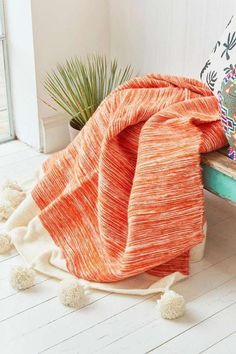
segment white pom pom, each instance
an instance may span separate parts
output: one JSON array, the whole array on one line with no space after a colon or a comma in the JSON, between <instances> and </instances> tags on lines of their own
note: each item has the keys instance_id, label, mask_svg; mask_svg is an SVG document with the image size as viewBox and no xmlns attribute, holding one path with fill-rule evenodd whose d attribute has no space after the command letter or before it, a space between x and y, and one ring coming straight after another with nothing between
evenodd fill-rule
<instances>
[{"instance_id":1,"label":"white pom pom","mask_svg":"<svg viewBox=\"0 0 236 354\"><path fill-rule=\"evenodd\" d=\"M63 280L60 284L59 295L58 294L59 298L60 301L63 305L75 308L79 308L83 303L84 299L84 295L85 295L83 286L80 285L78 280L74 279L65 279L67 280Z\"/></svg>"},{"instance_id":2,"label":"white pom pom","mask_svg":"<svg viewBox=\"0 0 236 354\"><path fill-rule=\"evenodd\" d=\"M161 315L164 319L175 319L182 316L184 314L185 308L185 302L184 297L171 290L166 292L165 292L157 302Z\"/></svg>"},{"instance_id":3,"label":"white pom pom","mask_svg":"<svg viewBox=\"0 0 236 354\"><path fill-rule=\"evenodd\" d=\"M0 199L0 221L4 221L8 219L14 211L15 210L12 206L10 202L3 200L2 202Z\"/></svg>"},{"instance_id":4,"label":"white pom pom","mask_svg":"<svg viewBox=\"0 0 236 354\"><path fill-rule=\"evenodd\" d=\"M25 198L25 194L24 192L20 192L16 190L8 189L4 189L0 194L0 200L3 202L9 202L12 208L16 208Z\"/></svg>"},{"instance_id":5,"label":"white pom pom","mask_svg":"<svg viewBox=\"0 0 236 354\"><path fill-rule=\"evenodd\" d=\"M11 247L11 243L7 233L1 232L0 233L0 254L1 254L5 253L9 251Z\"/></svg>"},{"instance_id":6,"label":"white pom pom","mask_svg":"<svg viewBox=\"0 0 236 354\"><path fill-rule=\"evenodd\" d=\"M35 277L35 272L31 269L24 266L16 266L12 268L10 275L10 283L13 288L17 290L22 290L30 287L34 285Z\"/></svg>"},{"instance_id":7,"label":"white pom pom","mask_svg":"<svg viewBox=\"0 0 236 354\"><path fill-rule=\"evenodd\" d=\"M17 191L21 192L22 190L22 189L17 183L17 182L11 180L7 180L5 181L1 184L0 189L2 191L6 189L16 190Z\"/></svg>"}]
</instances>

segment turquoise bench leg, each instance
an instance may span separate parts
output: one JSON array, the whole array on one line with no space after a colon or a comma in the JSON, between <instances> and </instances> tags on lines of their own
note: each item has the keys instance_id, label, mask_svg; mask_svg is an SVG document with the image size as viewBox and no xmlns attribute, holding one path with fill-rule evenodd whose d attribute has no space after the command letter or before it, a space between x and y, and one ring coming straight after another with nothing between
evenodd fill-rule
<instances>
[{"instance_id":1,"label":"turquoise bench leg","mask_svg":"<svg viewBox=\"0 0 236 354\"><path fill-rule=\"evenodd\" d=\"M203 174L204 188L217 195L223 198L225 198L235 203L236 203L236 180L213 168L204 164L203 167Z\"/></svg>"}]
</instances>

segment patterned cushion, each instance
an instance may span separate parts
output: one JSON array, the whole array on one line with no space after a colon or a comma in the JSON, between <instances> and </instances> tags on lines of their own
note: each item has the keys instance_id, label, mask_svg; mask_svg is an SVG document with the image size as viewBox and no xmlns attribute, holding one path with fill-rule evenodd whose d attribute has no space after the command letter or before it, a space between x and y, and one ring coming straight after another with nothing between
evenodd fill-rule
<instances>
[{"instance_id":1,"label":"patterned cushion","mask_svg":"<svg viewBox=\"0 0 236 354\"><path fill-rule=\"evenodd\" d=\"M203 82L206 83L216 96L221 88L222 81L226 74L230 72L236 65L236 15L231 18L223 34L219 40L217 41L209 58L206 62L202 70L201 69L200 77Z\"/></svg>"},{"instance_id":2,"label":"patterned cushion","mask_svg":"<svg viewBox=\"0 0 236 354\"><path fill-rule=\"evenodd\" d=\"M229 157L236 160L236 69L233 69L224 79L221 86L221 92L219 92L219 101L221 117L224 130L227 138L230 145L229 153Z\"/></svg>"}]
</instances>

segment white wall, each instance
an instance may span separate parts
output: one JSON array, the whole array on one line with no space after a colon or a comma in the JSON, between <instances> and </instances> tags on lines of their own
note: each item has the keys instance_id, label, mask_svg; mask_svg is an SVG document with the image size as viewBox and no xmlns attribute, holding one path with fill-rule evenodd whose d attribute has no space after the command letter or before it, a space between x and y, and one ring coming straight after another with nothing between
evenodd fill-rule
<instances>
[{"instance_id":1,"label":"white wall","mask_svg":"<svg viewBox=\"0 0 236 354\"><path fill-rule=\"evenodd\" d=\"M198 78L201 68L213 47L218 37L221 33L226 25L232 14L236 13L236 0L118 0L109 0L110 10L110 28L111 34L110 41L111 55L117 57L124 63L132 63L140 73L154 72L178 75L190 76Z\"/></svg>"},{"instance_id":2,"label":"white wall","mask_svg":"<svg viewBox=\"0 0 236 354\"><path fill-rule=\"evenodd\" d=\"M37 101L35 68L34 56L33 39L31 17L31 0L22 0L18 1L14 0L8 0L4 2L6 15L6 31L10 65L11 87L13 106L13 111L16 135L19 139L38 149L40 145L38 113Z\"/></svg>"},{"instance_id":3,"label":"white wall","mask_svg":"<svg viewBox=\"0 0 236 354\"><path fill-rule=\"evenodd\" d=\"M42 146L42 139L39 127L41 119L54 116L56 112L43 103L41 99L49 101L42 84L44 80L46 73L55 67L57 63L75 55L83 55L96 52L109 54L109 35L108 4L107 0L5 0L7 36L9 53L14 117L16 134L18 138L39 150Z\"/></svg>"},{"instance_id":4,"label":"white wall","mask_svg":"<svg viewBox=\"0 0 236 354\"><path fill-rule=\"evenodd\" d=\"M40 99L49 101L42 84L44 82L45 74L53 68L55 68L56 64L76 55L83 56L89 53L100 53L109 54L109 35L108 4L106 0L32 0L32 16L35 57L38 101L39 113L39 117L43 118L55 115L55 112L43 103Z\"/></svg>"}]
</instances>

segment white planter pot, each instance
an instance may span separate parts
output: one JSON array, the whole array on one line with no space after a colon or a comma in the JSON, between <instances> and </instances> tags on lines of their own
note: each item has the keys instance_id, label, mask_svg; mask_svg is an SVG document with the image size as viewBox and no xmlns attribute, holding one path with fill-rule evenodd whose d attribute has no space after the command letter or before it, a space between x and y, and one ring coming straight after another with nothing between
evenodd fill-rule
<instances>
[{"instance_id":1,"label":"white planter pot","mask_svg":"<svg viewBox=\"0 0 236 354\"><path fill-rule=\"evenodd\" d=\"M80 131L73 126L73 122L70 121L69 123L69 127L70 141L72 142L78 134L79 132Z\"/></svg>"},{"instance_id":2,"label":"white planter pot","mask_svg":"<svg viewBox=\"0 0 236 354\"><path fill-rule=\"evenodd\" d=\"M50 154L56 152L65 148L70 142L70 136L68 126L68 118L63 114L61 113L56 115L48 117L41 118L40 123L41 121L42 138L43 148L42 152L46 154Z\"/></svg>"}]
</instances>

